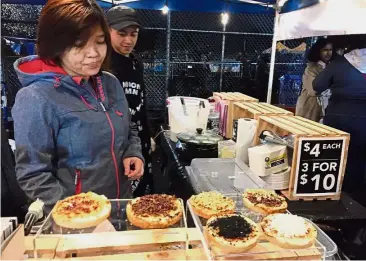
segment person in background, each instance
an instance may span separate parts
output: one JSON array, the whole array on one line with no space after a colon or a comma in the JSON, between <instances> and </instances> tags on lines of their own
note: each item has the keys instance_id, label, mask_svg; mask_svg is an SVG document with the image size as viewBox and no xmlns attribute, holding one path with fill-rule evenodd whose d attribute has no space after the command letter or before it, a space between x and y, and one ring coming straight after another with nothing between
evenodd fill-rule
<instances>
[{"instance_id":1,"label":"person in background","mask_svg":"<svg viewBox=\"0 0 366 261\"><path fill-rule=\"evenodd\" d=\"M269 68L268 64L270 61L269 55L267 54L259 54L256 61L255 80L255 89L250 92L248 87L248 95L258 98L260 102L266 102L267 100L267 93L269 77Z\"/></svg>"},{"instance_id":2,"label":"person in background","mask_svg":"<svg viewBox=\"0 0 366 261\"><path fill-rule=\"evenodd\" d=\"M322 97L315 92L312 85L313 81L318 74L324 69L331 60L333 56L333 46L331 42L325 38L321 38L312 46L309 52L307 57L308 63L302 78L303 82L302 91L298 99L296 107L296 115L318 122L319 122L323 114L323 106L326 107L329 94L329 92L324 93L324 96Z\"/></svg>"},{"instance_id":3,"label":"person in background","mask_svg":"<svg viewBox=\"0 0 366 261\"><path fill-rule=\"evenodd\" d=\"M17 60L13 65L23 86L17 94L12 111L14 122L16 149L16 175L20 186L33 201L38 198L45 202L45 209L48 213L57 201L71 195L92 191L111 199L132 197L131 185L129 179L139 179L143 174L143 160L140 141L135 128L131 124L127 101L119 81L112 74L101 71L111 47L110 42L109 29L102 10L94 0L49 0L42 10L38 24L37 47L38 56L31 56Z\"/></svg>"},{"instance_id":4,"label":"person in background","mask_svg":"<svg viewBox=\"0 0 366 261\"><path fill-rule=\"evenodd\" d=\"M17 217L19 224L23 222L28 209L29 203L30 203L24 192L20 187L16 178L15 169L15 162L13 152L9 143L8 134L4 127L3 117L1 117L1 217Z\"/></svg>"},{"instance_id":5,"label":"person in background","mask_svg":"<svg viewBox=\"0 0 366 261\"><path fill-rule=\"evenodd\" d=\"M366 67L366 39L359 36L349 37L353 42L349 52L342 56L336 57L332 63L316 77L312 84L315 92L320 93L329 88L333 92L324 118L324 124L346 132L350 134L350 141L348 153L346 172L343 184L343 190L350 193L355 193L365 191L366 187L365 183L366 163Z\"/></svg>"},{"instance_id":6,"label":"person in background","mask_svg":"<svg viewBox=\"0 0 366 261\"><path fill-rule=\"evenodd\" d=\"M150 132L146 99L146 89L143 76L143 63L134 51L134 48L137 42L139 33L141 26L135 10L125 6L116 6L107 11L106 15L110 30L111 40L113 49L111 59L111 71L118 79L122 86L128 101L130 111L132 116L131 120L138 126L138 134L141 140L143 154L145 161L145 166L144 177L140 180L136 180L132 181L134 196L140 196L152 193L153 189L152 161L151 157L153 141L150 136Z\"/></svg>"}]
</instances>

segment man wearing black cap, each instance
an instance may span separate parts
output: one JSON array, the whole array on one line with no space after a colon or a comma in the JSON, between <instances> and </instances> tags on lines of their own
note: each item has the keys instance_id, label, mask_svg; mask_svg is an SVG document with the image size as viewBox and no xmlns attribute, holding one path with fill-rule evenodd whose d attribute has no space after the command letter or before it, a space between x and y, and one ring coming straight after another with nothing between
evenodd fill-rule
<instances>
[{"instance_id":1,"label":"man wearing black cap","mask_svg":"<svg viewBox=\"0 0 366 261\"><path fill-rule=\"evenodd\" d=\"M113 49L111 59L111 64L112 72L119 80L123 88L127 98L132 118L130 119L137 125L141 142L143 155L145 160L145 164L144 175L140 181L132 181L134 196L139 196L152 193L153 187L153 181L151 163L151 144L147 110L145 86L143 79L143 64L133 50L136 44L141 26L138 20L137 15L135 10L125 6L115 6L108 11L106 15L110 30L111 40Z\"/></svg>"}]
</instances>

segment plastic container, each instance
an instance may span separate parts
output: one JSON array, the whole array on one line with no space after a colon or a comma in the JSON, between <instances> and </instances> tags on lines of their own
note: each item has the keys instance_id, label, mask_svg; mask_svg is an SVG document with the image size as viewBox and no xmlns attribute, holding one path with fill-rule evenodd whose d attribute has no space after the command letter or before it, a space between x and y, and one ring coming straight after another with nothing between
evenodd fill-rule
<instances>
[{"instance_id":1,"label":"plastic container","mask_svg":"<svg viewBox=\"0 0 366 261\"><path fill-rule=\"evenodd\" d=\"M244 192L248 188L266 188L267 184L250 170L245 164L234 159L208 159L202 158L200 159L193 159L189 168L187 168L187 173L192 184L193 184L196 193L215 190L225 194L230 193Z\"/></svg>"},{"instance_id":2,"label":"plastic container","mask_svg":"<svg viewBox=\"0 0 366 261\"><path fill-rule=\"evenodd\" d=\"M187 173L195 192L198 194L205 191L217 191L223 194L227 194L236 197L237 205L237 209L245 211L248 211L243 205L240 194L245 191L246 188L268 188L268 184L252 172L244 162L238 160L226 159L193 159L190 167L187 167ZM309 220L308 221L312 223L318 231L318 241L326 248L325 257L330 258L337 254L338 250L337 246L329 236L316 225Z\"/></svg>"},{"instance_id":3,"label":"plastic container","mask_svg":"<svg viewBox=\"0 0 366 261\"><path fill-rule=\"evenodd\" d=\"M207 219L200 217L194 213L190 204L187 201L187 215L191 215L196 227L199 228L204 249L209 260L255 260L282 259L280 260L299 259L301 260L315 258L318 260L325 260L326 257L334 252L333 245L335 245L332 241L325 237L323 231L309 220L306 221L312 223L318 232L318 236L315 241L314 246L306 249L300 249L296 250L290 249L285 249L275 246L271 247L272 244L265 240L261 239L255 247L243 253L235 253L223 254L221 253L211 246L210 242L208 241L204 232L204 226L206 225ZM235 213L244 215L257 223L261 222L264 216L260 214L251 211L244 207L241 194L224 194L225 196L233 198L236 203L236 209ZM330 252L328 252L326 246L330 247Z\"/></svg>"},{"instance_id":4,"label":"plastic container","mask_svg":"<svg viewBox=\"0 0 366 261\"><path fill-rule=\"evenodd\" d=\"M227 141L219 141L218 144L218 158L222 158L233 159L236 157L236 144L234 141L230 140L225 140Z\"/></svg>"},{"instance_id":5,"label":"plastic container","mask_svg":"<svg viewBox=\"0 0 366 261\"><path fill-rule=\"evenodd\" d=\"M59 227L54 221L51 214L47 217L45 221L34 237L34 258L40 258L50 250L44 249L45 245L45 240L50 245L51 241L62 240L64 241L58 244L55 255L60 258L65 258L77 253L78 257L98 255L103 252L108 252L112 254L135 253L158 251L164 247L168 250L179 249L187 249L188 246L186 228L187 228L186 211L183 210L183 214L181 220L167 229L142 229L134 226L127 220L126 207L130 199L122 199L118 200L111 200L112 210L109 218L97 226L84 229L67 229ZM183 209L184 207L183 201L179 199Z\"/></svg>"},{"instance_id":6,"label":"plastic container","mask_svg":"<svg viewBox=\"0 0 366 261\"><path fill-rule=\"evenodd\" d=\"M300 95L302 87L302 75L299 75L287 74L280 77L279 103L281 104L289 106L296 106L297 100L299 95Z\"/></svg>"},{"instance_id":7,"label":"plastic container","mask_svg":"<svg viewBox=\"0 0 366 261\"><path fill-rule=\"evenodd\" d=\"M210 112L208 118L207 129L216 134L219 134L220 128L220 112L215 109L216 105L215 103L211 102L210 105Z\"/></svg>"},{"instance_id":8,"label":"plastic container","mask_svg":"<svg viewBox=\"0 0 366 261\"><path fill-rule=\"evenodd\" d=\"M168 97L167 101L169 124L171 132L171 138L173 141L177 141L176 134L183 132L191 131L195 132L197 128L201 128L204 132L206 130L210 109L209 100L191 97L176 96ZM182 99L183 101L184 104L182 104Z\"/></svg>"}]
</instances>

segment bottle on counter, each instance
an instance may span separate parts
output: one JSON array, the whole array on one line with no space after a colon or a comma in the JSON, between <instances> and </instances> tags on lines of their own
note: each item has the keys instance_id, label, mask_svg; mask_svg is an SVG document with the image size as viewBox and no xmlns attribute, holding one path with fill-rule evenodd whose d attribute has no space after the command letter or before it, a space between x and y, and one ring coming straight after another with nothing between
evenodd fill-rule
<instances>
[{"instance_id":1,"label":"bottle on counter","mask_svg":"<svg viewBox=\"0 0 366 261\"><path fill-rule=\"evenodd\" d=\"M220 118L220 114L215 108L215 102L213 99L213 103L210 99L210 112L208 117L207 130L209 130L214 134L220 135L219 134L219 128Z\"/></svg>"}]
</instances>

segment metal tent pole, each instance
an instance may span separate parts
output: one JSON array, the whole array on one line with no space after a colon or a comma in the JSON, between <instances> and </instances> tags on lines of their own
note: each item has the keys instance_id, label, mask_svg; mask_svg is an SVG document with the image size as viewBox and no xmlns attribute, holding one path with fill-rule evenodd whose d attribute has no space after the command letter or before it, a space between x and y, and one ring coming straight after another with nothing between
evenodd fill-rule
<instances>
[{"instance_id":1,"label":"metal tent pole","mask_svg":"<svg viewBox=\"0 0 366 261\"><path fill-rule=\"evenodd\" d=\"M277 34L277 30L279 19L279 13L278 9L276 9L274 23L274 29L272 45L271 54L270 70L269 74L269 78L267 96L267 103L271 103L272 93L273 84L274 70L276 54Z\"/></svg>"}]
</instances>

